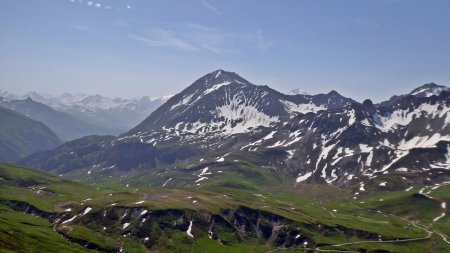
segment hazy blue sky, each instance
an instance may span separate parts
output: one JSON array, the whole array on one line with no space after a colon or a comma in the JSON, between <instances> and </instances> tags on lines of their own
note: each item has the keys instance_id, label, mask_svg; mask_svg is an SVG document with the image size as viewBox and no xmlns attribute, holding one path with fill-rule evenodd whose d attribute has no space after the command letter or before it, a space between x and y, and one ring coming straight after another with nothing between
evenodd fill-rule
<instances>
[{"instance_id":1,"label":"hazy blue sky","mask_svg":"<svg viewBox=\"0 0 450 253\"><path fill-rule=\"evenodd\" d=\"M158 0L1 0L0 5L0 89L21 93L31 90L56 94L67 92L99 93L104 95L126 97L145 95L157 96L176 93L203 75L219 68L236 72L255 84L264 84L281 91L299 88L311 94L336 90L342 94L360 100L369 97L377 101L388 98L393 94L405 93L415 87L431 81L446 85L450 84L450 1L418 0L309 0Z\"/></svg>"}]
</instances>

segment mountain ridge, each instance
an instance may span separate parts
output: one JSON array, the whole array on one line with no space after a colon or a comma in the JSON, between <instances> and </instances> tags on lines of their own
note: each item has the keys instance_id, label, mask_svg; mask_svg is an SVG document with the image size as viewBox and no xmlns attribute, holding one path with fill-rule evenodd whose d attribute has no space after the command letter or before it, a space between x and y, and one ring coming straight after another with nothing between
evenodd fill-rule
<instances>
[{"instance_id":1,"label":"mountain ridge","mask_svg":"<svg viewBox=\"0 0 450 253\"><path fill-rule=\"evenodd\" d=\"M190 168L210 167L203 164L207 161L218 166L223 162L234 164L244 161L277 173L286 183L295 184L307 182L329 184L343 187L374 179L386 174L404 171L408 163L408 173L442 173L450 164L449 156L450 144L450 92L443 90L438 95L424 96L402 95L394 102L374 104L369 100L360 103L344 97L335 91L317 95L285 95L266 86L257 86L240 77L235 73L217 70L202 77L170 99L135 128L115 139L101 141L101 145L89 141L82 145L63 146L51 152L41 152L23 160L24 165L47 169L59 174L63 170L66 176L97 178L106 176L143 177L154 183L160 183L160 178L154 175L167 175L173 185L195 187L195 179L183 171ZM59 153L74 152L77 156L58 159ZM220 178L220 173L202 180L213 180ZM419 151L426 155L416 160ZM93 152L84 155L85 148ZM449 177L447 170L442 177Z\"/></svg>"},{"instance_id":2,"label":"mountain ridge","mask_svg":"<svg viewBox=\"0 0 450 253\"><path fill-rule=\"evenodd\" d=\"M193 129L198 128L195 123L199 121L199 125L206 124L206 128L224 128L225 126L217 126L216 122L224 121L219 118L226 118L230 124L236 124L243 123L241 128L257 127L261 125L267 126L276 121L281 117L288 117L300 111L315 111L327 108L338 108L355 101L344 97L334 90L327 94L309 95L287 95L279 92L265 85L261 86L255 85L246 80L235 73L222 70L216 70L198 79L191 85L170 99L140 124L130 131L130 133L155 127L173 127L177 124L184 128ZM247 114L257 118L257 122L249 123ZM234 122L242 116L246 118L241 122ZM198 114L200 108L204 113ZM193 109L194 105L198 108Z\"/></svg>"},{"instance_id":3,"label":"mountain ridge","mask_svg":"<svg viewBox=\"0 0 450 253\"><path fill-rule=\"evenodd\" d=\"M13 111L6 108L0 107L0 162L16 162L25 156L29 155L37 151L54 148L63 143L52 130L47 126L40 122Z\"/></svg>"},{"instance_id":4,"label":"mountain ridge","mask_svg":"<svg viewBox=\"0 0 450 253\"><path fill-rule=\"evenodd\" d=\"M71 140L94 134L115 132L111 129L95 125L77 118L67 113L58 111L42 103L33 100L32 98L28 97L27 99L21 100L14 100L3 98L0 99L0 106L15 111L35 120L42 122L49 127L63 140Z\"/></svg>"},{"instance_id":5,"label":"mountain ridge","mask_svg":"<svg viewBox=\"0 0 450 253\"><path fill-rule=\"evenodd\" d=\"M75 94L67 93L57 96L35 92L29 92L23 95L18 95L0 90L0 96L13 101L21 101L29 99L45 105L51 108L55 111L67 114L79 121L86 122L91 128L95 125L96 131L88 131L88 134L77 135L78 138L90 134L112 134L116 135L128 131L151 113L155 109L166 101L171 96L155 97L144 96L128 99L106 97L98 94L93 95L89 95L78 93ZM30 106L27 110L34 110ZM65 138L68 139L75 139L73 138Z\"/></svg>"}]
</instances>

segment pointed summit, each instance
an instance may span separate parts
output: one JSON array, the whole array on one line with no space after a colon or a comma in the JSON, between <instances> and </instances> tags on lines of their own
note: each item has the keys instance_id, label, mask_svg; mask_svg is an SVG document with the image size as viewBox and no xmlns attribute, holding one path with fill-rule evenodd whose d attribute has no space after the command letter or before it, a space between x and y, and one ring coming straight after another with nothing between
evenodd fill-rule
<instances>
[{"instance_id":1,"label":"pointed summit","mask_svg":"<svg viewBox=\"0 0 450 253\"><path fill-rule=\"evenodd\" d=\"M175 95L155 111L144 121L129 132L130 135L142 131L148 131L158 129L162 127L183 133L198 134L220 134L241 133L251 131L260 127L267 127L277 122L282 118L288 118L301 113L316 112L320 110L341 108L353 101L334 92L313 96L299 95L293 96L280 93L267 86L254 85L234 72L219 69L203 76L179 93Z\"/></svg>"},{"instance_id":2,"label":"pointed summit","mask_svg":"<svg viewBox=\"0 0 450 253\"><path fill-rule=\"evenodd\" d=\"M249 82L237 74L233 72L230 72L220 69L207 74L196 81L194 84L198 82L202 82L205 84L206 88L210 88L215 85L223 83L232 84L230 83L245 84L249 84Z\"/></svg>"},{"instance_id":3,"label":"pointed summit","mask_svg":"<svg viewBox=\"0 0 450 253\"><path fill-rule=\"evenodd\" d=\"M342 95L335 90L331 90L327 95L334 97L344 97Z\"/></svg>"},{"instance_id":4,"label":"pointed summit","mask_svg":"<svg viewBox=\"0 0 450 253\"><path fill-rule=\"evenodd\" d=\"M237 74L233 72L226 71L222 69L218 69L205 75L198 79L191 85L179 93L174 96L163 105L155 111L145 120L135 128L131 132L144 131L161 127L171 128L188 132L195 133L200 132L205 133L214 132L221 133L225 132L229 133L244 132L260 126L267 126L278 121L278 117L288 115L284 107L279 100L282 95L266 86L258 86L251 83Z\"/></svg>"},{"instance_id":5,"label":"pointed summit","mask_svg":"<svg viewBox=\"0 0 450 253\"><path fill-rule=\"evenodd\" d=\"M221 69L215 71L211 74L215 74L215 78L221 77L219 76L221 75L223 70Z\"/></svg>"}]
</instances>

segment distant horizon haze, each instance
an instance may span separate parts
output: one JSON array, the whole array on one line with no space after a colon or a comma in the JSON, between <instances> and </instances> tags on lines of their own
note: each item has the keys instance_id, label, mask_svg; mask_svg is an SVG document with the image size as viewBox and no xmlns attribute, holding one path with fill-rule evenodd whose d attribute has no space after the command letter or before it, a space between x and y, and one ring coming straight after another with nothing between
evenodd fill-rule
<instances>
[{"instance_id":1,"label":"distant horizon haze","mask_svg":"<svg viewBox=\"0 0 450 253\"><path fill-rule=\"evenodd\" d=\"M183 0L150 1L126 0L95 0L91 1L71 0L20 0L0 2L0 30L2 34L0 53L0 89L19 94L31 91L56 95L66 92L73 93L98 94L110 97L130 98L140 96L158 97L178 93L202 76L217 69L233 71L256 85L265 85L284 93L297 88L309 94L327 93L332 90L361 102L368 98L376 102L387 100L393 94L404 94L421 85L432 82L447 86L450 82L450 26L450 1L390 0L371 1L367 0L319 1L286 0L282 3L268 0L255 1Z\"/></svg>"}]
</instances>

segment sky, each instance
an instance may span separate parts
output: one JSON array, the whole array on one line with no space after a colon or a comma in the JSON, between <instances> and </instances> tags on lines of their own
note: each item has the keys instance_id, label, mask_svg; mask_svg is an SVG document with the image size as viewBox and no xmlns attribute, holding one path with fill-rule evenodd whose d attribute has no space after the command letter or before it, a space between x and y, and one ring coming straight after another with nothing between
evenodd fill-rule
<instances>
[{"instance_id":1,"label":"sky","mask_svg":"<svg viewBox=\"0 0 450 253\"><path fill-rule=\"evenodd\" d=\"M211 0L1 0L0 5L0 89L19 94L34 91L56 95L66 92L96 94L115 97L162 96L177 93L202 76L217 69L235 72L254 84L267 85L284 93L296 88L310 94L325 93L333 90L359 101L369 98L377 102L384 100L395 94L403 94L425 83L432 82L450 86L450 1L441 0Z\"/></svg>"}]
</instances>

